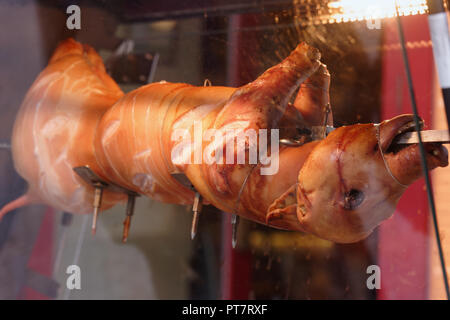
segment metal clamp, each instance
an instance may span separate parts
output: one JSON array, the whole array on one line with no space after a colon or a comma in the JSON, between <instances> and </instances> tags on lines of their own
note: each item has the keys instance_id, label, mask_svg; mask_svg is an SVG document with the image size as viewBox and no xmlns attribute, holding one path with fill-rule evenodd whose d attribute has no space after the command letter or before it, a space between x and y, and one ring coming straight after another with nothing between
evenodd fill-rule
<instances>
[{"instance_id":1,"label":"metal clamp","mask_svg":"<svg viewBox=\"0 0 450 320\"><path fill-rule=\"evenodd\" d=\"M128 195L128 200L126 210L126 217L124 223L122 242L126 242L128 237L131 221L134 212L135 198L140 195L133 191L104 180L97 175L88 165L72 168L82 179L95 188L94 195L94 199L93 203L94 211L92 225L92 234L96 234L96 228L99 211L101 207L102 198L104 189L114 192L120 193L124 193Z\"/></svg>"}]
</instances>

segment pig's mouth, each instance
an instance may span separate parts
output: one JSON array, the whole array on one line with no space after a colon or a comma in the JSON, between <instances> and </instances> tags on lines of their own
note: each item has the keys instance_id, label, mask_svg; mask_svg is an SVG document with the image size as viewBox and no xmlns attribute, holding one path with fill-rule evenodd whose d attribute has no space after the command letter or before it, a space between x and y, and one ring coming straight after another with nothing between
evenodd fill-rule
<instances>
[{"instance_id":1,"label":"pig's mouth","mask_svg":"<svg viewBox=\"0 0 450 320\"><path fill-rule=\"evenodd\" d=\"M418 144L402 144L398 143L403 134L415 131L415 122L412 115L401 115L381 124L381 133L380 142L385 155L394 157L397 159L406 159L410 161L415 161L420 160L420 149ZM437 167L444 167L448 165L448 153L446 148L440 143L424 143L424 149L426 153L427 163L429 169L433 169ZM423 130L423 122L421 119L420 124L420 130Z\"/></svg>"}]
</instances>

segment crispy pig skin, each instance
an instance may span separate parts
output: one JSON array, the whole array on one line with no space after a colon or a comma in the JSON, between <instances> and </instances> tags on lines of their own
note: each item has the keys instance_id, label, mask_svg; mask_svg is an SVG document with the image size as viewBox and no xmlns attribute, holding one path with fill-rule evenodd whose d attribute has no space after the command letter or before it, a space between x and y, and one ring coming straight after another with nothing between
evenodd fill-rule
<instances>
[{"instance_id":1,"label":"crispy pig skin","mask_svg":"<svg viewBox=\"0 0 450 320\"><path fill-rule=\"evenodd\" d=\"M117 101L123 94L119 87L106 73L100 56L89 46L80 44L72 39L67 39L59 45L50 60L48 65L39 75L27 93L15 121L12 138L12 153L16 170L28 183L29 187L27 193L11 206L2 209L0 217L16 205L23 205L31 202L38 203L46 203L58 209L75 213L92 213L93 189L73 172L72 167L88 165L95 171L100 171L94 155L93 140L97 124L103 113ZM102 208L106 209L123 199L122 195L104 191Z\"/></svg>"}]
</instances>

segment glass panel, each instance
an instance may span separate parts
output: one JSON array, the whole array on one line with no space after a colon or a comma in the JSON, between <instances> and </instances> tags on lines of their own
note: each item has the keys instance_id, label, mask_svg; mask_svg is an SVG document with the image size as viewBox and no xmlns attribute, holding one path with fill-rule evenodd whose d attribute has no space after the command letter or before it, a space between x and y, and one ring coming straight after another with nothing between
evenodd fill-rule
<instances>
[{"instance_id":1,"label":"glass panel","mask_svg":"<svg viewBox=\"0 0 450 320\"><path fill-rule=\"evenodd\" d=\"M70 140L53 136L54 142L47 144L55 127L70 129L79 114L72 109L70 117L40 126L24 126L33 143L27 144L20 139L14 144L13 127L22 103L34 97L28 91L51 57L60 42L70 37L95 49L109 74L128 98L148 84L163 82L238 88L256 79L265 71L281 62L302 42L319 50L331 78L329 96L334 127L379 123L399 115L412 113L409 90L392 1L297 0L258 1L227 0L201 1L81 1L77 7L69 9L64 1L21 1L0 3L0 18L4 26L0 30L0 102L2 111L0 133L0 205L6 205L26 192L29 188L50 194L46 200L9 211L0 222L0 299L412 299L446 299L424 178L408 181L421 170L417 144L410 149L409 158L401 156L408 145L386 148L388 162L382 162L373 126L373 156L358 154L362 159L347 160L361 176L355 177L347 168L340 183L335 181L340 168L320 165L308 177L324 182L316 189L319 195L342 188L342 182L362 184L368 190L364 200L375 198L380 202L361 213L360 222L351 217L345 222L336 217L328 234L321 231L329 216L325 215L303 230L283 230L265 225L266 221L250 209L282 196L276 187L299 176L299 167L292 164L293 171L266 181L250 196L245 182L235 188L233 201L241 215L233 240L232 210L223 210L231 200L221 194L211 201L213 194L199 189L203 201L195 237L191 241L193 191L188 190L191 182L200 188L218 177L205 172L203 178L176 184L175 195L191 199L180 204L148 198L144 193L158 192L151 175L144 174L121 180L116 172L90 167L104 181L138 193L126 245L122 244L127 194L121 194L123 202L99 213L95 235L91 235L93 205L85 215L65 211L56 199L58 192L81 178L68 169L58 176L58 184L49 184L67 149L51 154L52 143L73 148L69 157L78 158L98 147L92 141L95 133L100 136L103 113L112 109L120 95L92 116L96 118L84 133ZM425 124L424 130L446 130L444 103L434 61L426 1L398 1L419 113ZM123 133L118 159L125 175L136 170L137 163L129 157L147 157L143 163L164 168L154 174L164 180L164 172L179 173L185 172L167 160L168 154L132 154L144 139L128 139ZM447 256L450 245L445 235L449 227L446 200L448 168L436 168L432 175L442 246ZM166 151L171 137L158 135L159 116L153 115L144 121L133 118L151 138L145 142ZM167 118L187 107L194 95L167 93L168 99L159 101L159 106L170 105ZM357 241L327 241L353 223L352 228L375 228ZM46 101L43 106L36 97L29 110L46 109L55 119L66 111L67 105ZM396 172L407 172L408 188L400 199L397 182L384 171L384 163ZM227 90L222 87L195 106L210 110L213 102L223 108L231 93L222 101L219 96ZM89 60L98 77L81 85L88 91L104 79L94 60ZM316 206L332 210L341 204L339 199L325 196ZM73 95L69 103L88 98L71 75ZM339 155L342 139L323 161L330 162ZM129 102L117 121L126 121L134 107ZM350 187L341 201L360 201ZM347 142L356 149L367 143L356 136ZM375 227L379 206L385 206L380 227ZM300 83L288 98L292 109ZM296 185L296 195L290 198L299 207L300 192ZM104 131L107 141L115 132L113 126ZM296 227L300 208L290 213ZM437 152L442 150L425 143L430 155ZM104 207L111 198L106 188L103 194ZM76 200L77 192L66 192L66 197ZM81 274L81 289L77 290L77 271ZM280 77L280 84L272 89L282 91L284 78ZM269 89L261 87L261 96L270 94ZM59 98L58 88L50 92ZM243 103L237 114L249 105ZM81 15L77 29L78 9ZM40 159L39 169L34 159ZM278 209L287 207L285 201Z\"/></svg>"}]
</instances>

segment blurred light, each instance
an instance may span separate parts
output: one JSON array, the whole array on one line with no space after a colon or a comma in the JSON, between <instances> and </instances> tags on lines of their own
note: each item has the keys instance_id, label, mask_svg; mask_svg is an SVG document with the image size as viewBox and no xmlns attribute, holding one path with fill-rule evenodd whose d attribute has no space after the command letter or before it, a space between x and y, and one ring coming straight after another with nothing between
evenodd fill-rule
<instances>
[{"instance_id":1,"label":"blurred light","mask_svg":"<svg viewBox=\"0 0 450 320\"><path fill-rule=\"evenodd\" d=\"M333 242L318 238L312 235L299 233L274 231L268 234L260 231L252 231L249 235L249 244L254 250L265 251L269 248L279 250L292 250L293 248L300 249L309 249L321 250L325 249L327 250L333 248L334 244Z\"/></svg>"},{"instance_id":2,"label":"blurred light","mask_svg":"<svg viewBox=\"0 0 450 320\"><path fill-rule=\"evenodd\" d=\"M388 18L396 16L396 4L399 6L399 16L405 16L417 14L423 14L427 12L428 8L425 0L330 0L328 7L330 14L329 23L355 21L362 21L363 20Z\"/></svg>"},{"instance_id":3,"label":"blurred light","mask_svg":"<svg viewBox=\"0 0 450 320\"><path fill-rule=\"evenodd\" d=\"M176 21L174 20L164 20L160 21L154 22L150 24L151 28L163 32L167 32L171 31L175 28L176 24Z\"/></svg>"}]
</instances>

